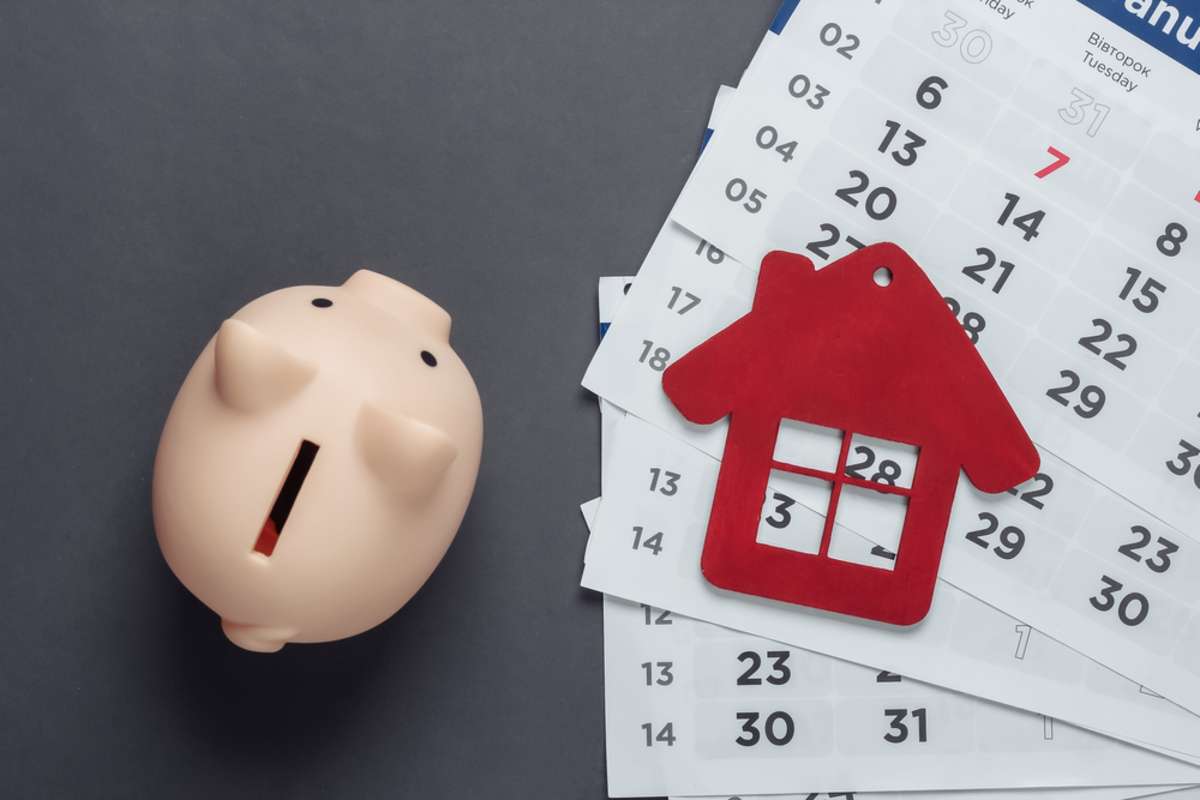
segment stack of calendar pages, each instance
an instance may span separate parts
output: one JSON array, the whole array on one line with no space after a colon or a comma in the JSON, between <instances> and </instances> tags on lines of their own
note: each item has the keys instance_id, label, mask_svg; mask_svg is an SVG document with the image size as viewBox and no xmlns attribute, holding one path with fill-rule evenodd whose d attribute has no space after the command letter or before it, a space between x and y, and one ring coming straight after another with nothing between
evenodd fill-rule
<instances>
[{"instance_id":1,"label":"stack of calendar pages","mask_svg":"<svg viewBox=\"0 0 1200 800\"><path fill-rule=\"evenodd\" d=\"M720 90L698 163L635 276L600 279L601 342L582 382L601 399L603 496L582 506L590 531L581 583L604 594L606 751L610 796L739 796L964 798L1200 798L1200 729L1200 161L1200 3L1195 0L788 0L734 89ZM761 258L772 249L804 254L819 268L879 240L898 242L924 267L1041 451L1038 475L1008 493L988 495L959 480L931 612L915 627L894 628L719 589L707 583L698 567L727 427L685 422L661 390L662 373L676 359L749 311ZM845 472L827 557L890 570L903 553L904 495L870 490L870 483L909 487L920 452L905 443L853 434ZM817 553L833 483L792 472L770 473L756 540L775 548ZM836 474L842 432L785 419L775 444L794 463Z\"/></svg>"}]
</instances>

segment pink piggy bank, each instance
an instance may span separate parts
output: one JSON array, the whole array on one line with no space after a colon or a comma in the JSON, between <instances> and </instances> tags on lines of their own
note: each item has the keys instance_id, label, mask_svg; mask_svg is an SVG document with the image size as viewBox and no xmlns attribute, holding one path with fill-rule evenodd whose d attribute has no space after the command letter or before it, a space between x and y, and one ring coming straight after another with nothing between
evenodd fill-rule
<instances>
[{"instance_id":1,"label":"pink piggy bank","mask_svg":"<svg viewBox=\"0 0 1200 800\"><path fill-rule=\"evenodd\" d=\"M475 484L482 447L482 412L478 392L469 372L449 345L450 316L411 287L364 269L338 287L299 286L273 292L250 303L225 322L199 356L178 393L163 430L154 466L153 513L158 542L171 569L187 588L220 616L228 639L246 649L271 653L289 642L320 642L352 636L383 622L406 603L434 571L457 532Z\"/></svg>"}]
</instances>

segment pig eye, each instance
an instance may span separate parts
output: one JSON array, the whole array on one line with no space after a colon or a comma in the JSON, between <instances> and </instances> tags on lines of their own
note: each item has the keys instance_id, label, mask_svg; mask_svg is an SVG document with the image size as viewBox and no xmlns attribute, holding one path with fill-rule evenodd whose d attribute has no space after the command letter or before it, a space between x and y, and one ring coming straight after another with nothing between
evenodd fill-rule
<instances>
[{"instance_id":1,"label":"pig eye","mask_svg":"<svg viewBox=\"0 0 1200 800\"><path fill-rule=\"evenodd\" d=\"M435 356L430 351L423 350L420 355L425 364L431 367L436 367L438 362Z\"/></svg>"},{"instance_id":2,"label":"pig eye","mask_svg":"<svg viewBox=\"0 0 1200 800\"><path fill-rule=\"evenodd\" d=\"M312 305L318 308L327 308L332 306L333 302L327 298L319 297L315 298L311 301Z\"/></svg>"}]
</instances>

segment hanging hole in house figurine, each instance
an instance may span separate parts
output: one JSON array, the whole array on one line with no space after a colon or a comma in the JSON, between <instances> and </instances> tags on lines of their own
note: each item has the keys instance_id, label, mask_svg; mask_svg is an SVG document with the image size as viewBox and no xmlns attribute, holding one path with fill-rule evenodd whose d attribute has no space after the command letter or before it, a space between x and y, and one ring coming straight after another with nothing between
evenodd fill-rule
<instances>
[{"instance_id":1,"label":"hanging hole in house figurine","mask_svg":"<svg viewBox=\"0 0 1200 800\"><path fill-rule=\"evenodd\" d=\"M893 280L893 273L887 266L881 266L874 271L873 276L874 283L878 286L887 288Z\"/></svg>"}]
</instances>

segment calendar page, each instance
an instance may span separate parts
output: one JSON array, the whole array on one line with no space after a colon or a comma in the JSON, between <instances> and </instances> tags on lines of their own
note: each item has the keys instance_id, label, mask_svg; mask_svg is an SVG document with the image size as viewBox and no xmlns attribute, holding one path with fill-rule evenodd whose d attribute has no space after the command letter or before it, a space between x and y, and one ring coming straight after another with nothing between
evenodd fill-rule
<instances>
[{"instance_id":1,"label":"calendar page","mask_svg":"<svg viewBox=\"0 0 1200 800\"><path fill-rule=\"evenodd\" d=\"M806 253L822 264L858 244L890 239L904 244L935 277L972 340L979 344L1036 441L1176 527L1195 532L1200 512L1200 364L1192 357L1200 273L1200 145L1200 76L1075 1L1043 0L1006 17L970 0L929 3L805 0L747 74L729 117L716 133L677 204L673 218L750 266L771 248ZM1117 65L1125 83L1110 80Z\"/></svg>"},{"instance_id":2,"label":"calendar page","mask_svg":"<svg viewBox=\"0 0 1200 800\"><path fill-rule=\"evenodd\" d=\"M1095 760L1157 758L1119 742L1037 715L908 680L900 675L868 668L606 595L604 600L606 744L610 796L693 792L689 787L758 786L757 792L775 793L802 780L806 786L885 786L985 786L1046 786L1100 783L1085 766ZM1107 787L1090 790L1062 790L1056 795L1086 798L1126 798L1147 793L1148 787ZM772 779L754 762L763 755L788 768ZM974 800L976 792L937 793L944 800ZM1029 789L1003 795L1036 800L1047 793ZM594 518L599 499L581 506L584 518ZM755 709L735 712L733 727L725 718L731 707ZM722 738L743 727L730 749ZM882 731L882 747L870 745L878 726ZM832 737L835 744L814 746L812 739ZM911 751L916 749L925 766L914 765ZM844 752L849 765L839 765L837 752ZM760 717L769 727L755 735ZM657 734L649 720L664 720ZM697 773L695 762L714 762ZM933 719L941 720L941 730L935 735ZM882 712L883 724L876 726L875 712ZM640 740L624 734L641 729ZM768 744L766 754L754 749ZM983 778L976 767L985 763Z\"/></svg>"},{"instance_id":3,"label":"calendar page","mask_svg":"<svg viewBox=\"0 0 1200 800\"><path fill-rule=\"evenodd\" d=\"M805 786L822 791L975 788L1028 786L1072 786L1161 781L1197 772L1169 759L1044 717L915 682L890 672L871 669L641 605L606 597L604 606L606 719L609 794L614 797L723 791L775 793Z\"/></svg>"},{"instance_id":4,"label":"calendar page","mask_svg":"<svg viewBox=\"0 0 1200 800\"><path fill-rule=\"evenodd\" d=\"M622 417L606 451L606 491L589 545L582 583L589 588L815 651L1056 718L1200 764L1199 718L1002 612L940 580L931 612L921 625L899 629L809 611L760 598L717 590L705 581L697 566L718 466L715 459L634 416ZM838 524L830 551L848 560L885 565L889 557L882 549ZM813 513L794 505L773 518L815 525ZM768 536L778 531L768 520L778 506L765 507L762 529ZM1179 781L1196 769L1179 765ZM769 491L795 491L785 484L774 484Z\"/></svg>"},{"instance_id":5,"label":"calendar page","mask_svg":"<svg viewBox=\"0 0 1200 800\"><path fill-rule=\"evenodd\" d=\"M1196 682L1200 625L1192 605L1200 595L1190 590L1196 541L1128 503L1071 468L1088 466L1052 441L1049 450L1066 457L1066 462L1044 454L1047 470L1019 493L1019 505L961 488L942 574L975 594L1192 709L1200 708L1200 685ZM640 416L650 419L711 452L720 453L724 426L702 429L685 424L662 394L657 376L672 359L746 311L756 275L706 239L694 238L695 248L657 244L637 280L652 285L632 296L625 317L636 322L617 327L620 341L604 345L585 378L585 385ZM770 151L780 165L763 164L759 145L750 143L748 156L737 127L763 113L781 113L771 88L800 76L798 64L824 64L820 30L864 17L880 30L878 40L919 54L907 27L887 33L887 24L902 25L900 18L874 18L851 2L835 7L849 16L839 22L826 20L827 3L802 2L776 41L769 38L745 77L748 91L736 97L728 125L720 123L708 151L674 215L727 247L726 230L741 230L739 216L755 220L762 214L722 201L740 213L732 217L715 214L727 227L696 223L687 209L704 204L694 199L706 176L748 158L777 179L796 163L798 148L811 147L811 167L828 170L850 134L865 130L868 110L849 111L852 97L879 100L863 85L835 93L825 84L820 109L806 109L814 118L833 109L833 121L805 126L807 137L785 153ZM1026 421L1040 442L1036 422L1045 412L1021 406L1020 395L1004 377L1025 351L1045 354L1020 314L1037 316L1042 327L1063 324L1066 295L1077 298L1075 274L1040 270L1037 260L1025 259L1032 267L1018 271L1007 257L988 267L951 263L939 249L946 243L978 239L981 263L1004 248L999 224L994 232L955 223L922 234L918 246L909 245L943 291ZM856 234L866 224L839 210L838 205L853 213L858 208L833 195L829 201L805 201L805 208L829 218L815 229L830 237L833 230L857 232L809 249L810 241L781 240L807 228L802 210L782 212L773 229L753 241L808 253L820 264L875 238L897 238L937 215L923 207L910 224L895 222L901 206L883 221L861 214L883 232L869 236ZM944 135L948 147L935 150L929 140L915 151L931 157L924 173L894 163L891 168L902 177L932 172L952 177L958 167L990 157L955 150L964 134L952 125ZM1113 307L1130 306L1133 314L1161 320L1172 319L1173 330L1190 338L1190 301L1168 316L1163 295L1155 309L1144 313L1118 296ZM983 303L1012 299L1012 313L986 314L967 309L962 298L977 290ZM1125 513L1126 523L1088 508L1091 496ZM1088 160L1073 157L1063 167L1031 182L1061 178ZM867 52L863 33L851 59L837 54L832 66L854 62ZM1180 69L1163 83L1195 85L1193 74ZM1098 239L1089 244L1091 254L1119 252ZM808 191L809 172L798 172L788 180ZM887 524L859 530L876 538L888 536ZM868 444L862 455L896 462ZM1070 427L1053 421L1046 423L1060 439ZM965 121L993 120L968 108ZM1170 297L1193 297L1185 282ZM1022 122L1003 136L1035 130ZM1156 390L1151 379L1139 372L1138 384ZM1097 186L1089 171L1080 179L1085 187ZM1125 181L1122 191L1140 191L1137 181ZM1085 275L1083 289L1094 293L1096 282ZM804 50L799 43L811 40L814 25L817 44ZM1010 510L1007 519L988 507L998 505ZM926 10L904 17L910 27ZM1097 26L1108 23L1080 7ZM1143 506L1169 517L1166 510L1145 502ZM852 70L843 81L865 80ZM996 132L1007 117L996 114ZM973 84L965 77L961 83L974 93ZM1090 264L1080 248L1080 264ZM859 515L859 525L873 518ZM925 201L914 191L916 205ZM924 185L932 193L936 181Z\"/></svg>"},{"instance_id":6,"label":"calendar page","mask_svg":"<svg viewBox=\"0 0 1200 800\"><path fill-rule=\"evenodd\" d=\"M1147 685L1178 699L1195 694L1197 662L1184 643L1198 641L1180 608L1199 598L1193 578L1195 541L1152 517L1045 451L1040 475L1013 495L988 496L961 482L942 563L942 577ZM724 424L700 428L684 421L663 395L653 355L685 352L749 308L754 273L695 236L675 226L664 231L639 273L621 315L597 353L584 382L593 391L718 457L723 446ZM843 523L886 547L899 535L897 509L881 502L866 505ZM1069 602L1082 583L1106 576L1142 590L1104 614L1094 603ZM1134 546L1152 530L1159 541L1145 550L1143 569L1160 591L1152 592L1122 564L1138 567ZM861 457L887 461L886 443L862 445ZM774 505L807 501L783 490ZM678 295L692 306L682 313L669 307ZM1152 604L1156 612L1137 623L1134 616ZM785 539L792 529L785 525L775 537ZM820 497L809 499L809 505L825 508ZM903 463L902 454L892 453L892 462ZM767 505L764 517L779 514ZM1060 568L1067 579L1054 579ZM1178 647L1167 659L1163 651Z\"/></svg>"},{"instance_id":7,"label":"calendar page","mask_svg":"<svg viewBox=\"0 0 1200 800\"><path fill-rule=\"evenodd\" d=\"M713 797L705 800L1043 800L1117 800L1133 800L1137 798L1155 797L1161 800L1197 800L1200 796L1200 791L1193 788L1178 789L1146 795L1143 787L1103 787L1047 790L998 790L947 792L905 792L885 793L843 792L821 793L808 792L788 795L752 796L746 794L730 797ZM687 800L683 797L673 797L668 800Z\"/></svg>"},{"instance_id":8,"label":"calendar page","mask_svg":"<svg viewBox=\"0 0 1200 800\"><path fill-rule=\"evenodd\" d=\"M1140 752L1116 741L1067 726L1047 717L1019 711L908 680L897 674L863 667L606 595L604 601L606 722L610 796L687 792L700 780L711 790L717 785L711 775L688 775L684 784L668 765L713 757L711 742L720 750L722 733L731 729L721 712L731 705L772 706L764 718L772 730L764 743L785 750L771 755L788 759L790 784L820 785L820 775L830 773L829 748L788 748L796 734L795 719L787 709L804 710L803 727L815 726L814 735L830 736L841 727L837 741L844 747L850 739L871 739L875 728L872 712L905 705L906 717L896 720L898 707L885 712L884 748L848 747L855 755L849 785L865 785L859 775L877 766L886 773L875 780L896 786L893 762L907 753L900 747L910 734L926 756L955 754L954 772L968 773L977 760L999 756L1005 771L1021 773L1026 784L1053 785L1043 777L1043 763L1053 761L1064 775L1087 761ZM1095 800L1144 796L1152 787L1107 787L1083 789L993 791L950 791L888 794L911 800L1037 800L1048 796ZM758 778L741 776L738 761L723 755L715 766L726 785L763 784ZM652 717L667 720L660 736L643 736L644 746L629 747L625 731L655 725L636 721ZM694 739L698 753L676 757L681 735ZM742 731L734 753L753 754L752 734ZM872 799L871 793L832 791L830 797ZM580 506L586 520L594 520L599 499ZM734 721L743 726L762 711L739 711ZM936 737L930 720L935 714L947 724ZM945 784L944 765L935 781L922 785L939 786ZM973 748L959 738L973 730ZM957 740L951 747L936 745L951 735ZM770 666L761 677L754 674L766 663ZM810 713L812 706L822 709L819 718ZM910 712L916 727L907 731ZM1002 785L1014 785L1008 776Z\"/></svg>"},{"instance_id":9,"label":"calendar page","mask_svg":"<svg viewBox=\"0 0 1200 800\"><path fill-rule=\"evenodd\" d=\"M985 495L961 480L943 555L941 577L1145 685L1184 703L1200 691L1195 678L1200 665L1188 644L1199 641L1183 610L1200 597L1194 575L1197 544L1044 450L1040 475L1012 494ZM677 225L664 230L642 268L617 319L599 349L583 382L593 391L718 458L723 448L725 424L701 427L685 422L662 393L656 353L673 359L741 315L750 305L754 273ZM838 521L884 547L895 547L903 511L880 496ZM762 513L782 527L765 531L772 542L803 549L807 544L790 520L783 526L781 515L793 501L809 511L826 508L823 498L783 488ZM1103 602L1070 602L1075 593L1106 576L1138 590L1104 614ZM912 466L902 450L883 441L856 445L860 459ZM839 440L835 431L814 432L811 453L826 451ZM1140 553L1133 546L1151 531L1160 540ZM1124 564L1139 568L1134 556L1143 556L1142 570L1153 580L1139 580ZM669 308L675 297L686 298L687 310ZM1133 615L1154 607L1139 621ZM697 500L707 509L712 498Z\"/></svg>"},{"instance_id":10,"label":"calendar page","mask_svg":"<svg viewBox=\"0 0 1200 800\"><path fill-rule=\"evenodd\" d=\"M631 288L630 278L601 278L598 286L600 331L601 339L606 332L616 311ZM1144 787L1139 791L1123 788L1106 787L1090 789L1058 789L1055 797L1108 798L1128 797L1146 792ZM611 452L615 427L624 413L607 401L601 400L602 422L602 453ZM614 708L623 702L638 702L640 692L647 687L638 687L631 695L622 694L617 686L621 682L610 679L606 683L606 705L610 719L609 731L613 730L611 718L615 714ZM993 800L998 796L1033 799L1048 795L1046 790L1031 789L1014 791L988 792L987 797ZM939 792L936 796L945 800L973 800L981 795L976 792ZM593 501L582 508L590 529L599 501ZM1053 738L1055 722L1051 719L1040 717L1043 721L1043 737L1048 733ZM743 637L765 648L771 642L751 637ZM658 664L669 674L673 672L674 661ZM610 771L616 772L627 767L614 763L610 758ZM928 797L932 800L935 795L907 793L911 798ZM831 796L854 797L854 793L838 792ZM969 698L962 698L986 707L992 705ZM624 602L606 597L606 605ZM723 629L697 622L699 628ZM606 460L602 458L602 474L607 472ZM1111 746L1121 746L1110 740L1103 740ZM986 742L980 750L991 751ZM613 646L610 638L606 643L606 649ZM806 793L804 797L816 797L815 793ZM845 664L832 659L827 659L834 664ZM629 663L628 659L617 658L623 663ZM863 798L869 796L860 792L857 796ZM964 696L942 692L953 697ZM639 662L649 666L650 661ZM1010 759L1010 768L1015 766ZM610 747L610 754L615 751ZM670 680L673 684L673 673Z\"/></svg>"},{"instance_id":11,"label":"calendar page","mask_svg":"<svg viewBox=\"0 0 1200 800\"><path fill-rule=\"evenodd\" d=\"M599 334L602 340L627 294L632 288L633 276L606 276L598 279L598 303ZM624 412L602 396L599 400L601 416L601 452L603 452L605 444L611 440L612 430ZM603 494L605 484L605 470L602 462L601 469L601 490Z\"/></svg>"}]
</instances>

